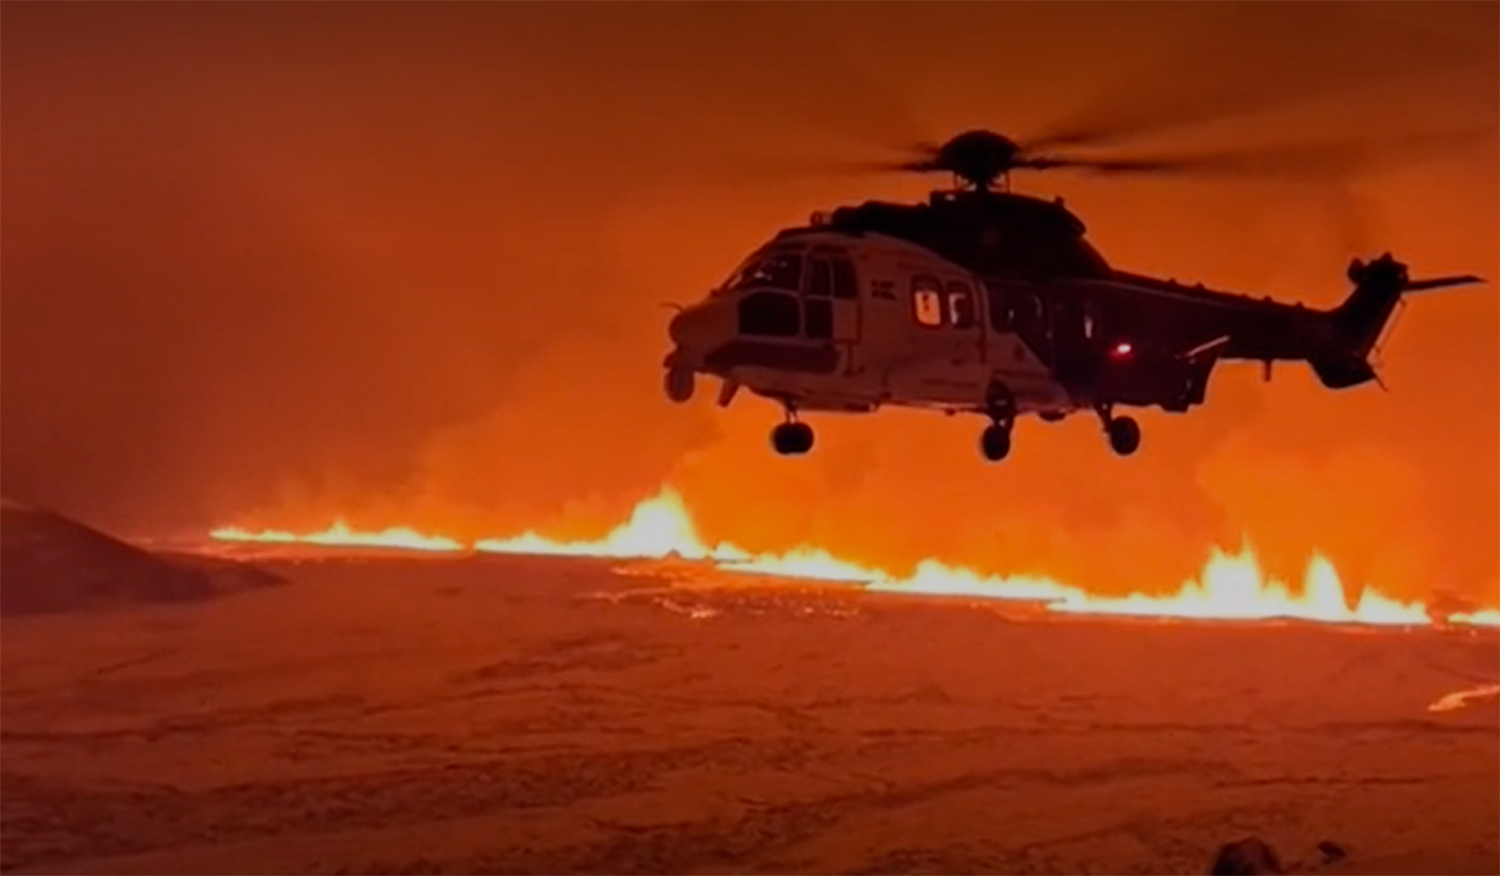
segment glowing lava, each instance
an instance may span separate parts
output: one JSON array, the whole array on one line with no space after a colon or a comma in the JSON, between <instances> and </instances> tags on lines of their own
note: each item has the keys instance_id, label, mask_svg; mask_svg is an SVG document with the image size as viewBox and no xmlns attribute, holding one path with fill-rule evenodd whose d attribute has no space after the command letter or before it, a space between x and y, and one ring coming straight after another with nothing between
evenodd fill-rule
<instances>
[{"instance_id":1,"label":"glowing lava","mask_svg":"<svg viewBox=\"0 0 1500 876\"><path fill-rule=\"evenodd\" d=\"M637 559L677 557L710 562L724 571L794 578L862 583L874 590L1034 601L1055 612L1205 619L1246 619L1289 618L1320 622L1395 625L1425 625L1433 622L1425 605L1418 602L1400 602L1366 586L1354 606L1350 606L1333 563L1317 553L1310 560L1299 591L1266 575L1248 546L1234 555L1215 548L1198 579L1183 583L1176 592L1165 595L1135 593L1122 597L1099 596L1045 577L987 575L928 559L919 564L911 575L903 577L834 556L823 549L805 546L783 553L754 554L727 542L709 546L701 539L681 496L668 487L637 505L627 521L599 540L558 541L530 531L508 539L485 539L469 544L396 526L379 532L358 532L340 522L321 532L302 535L276 530L250 531L233 527L214 530L211 537L221 541L419 550ZM1500 611L1491 609L1446 617L1450 624L1500 627Z\"/></svg>"},{"instance_id":2,"label":"glowing lava","mask_svg":"<svg viewBox=\"0 0 1500 876\"><path fill-rule=\"evenodd\" d=\"M305 544L323 546L376 548L446 552L464 551L466 547L456 540L440 536L425 535L407 527L390 527L378 532L362 532L351 529L344 521L340 520L321 532L301 534L278 530L262 530L253 532L236 527L219 528L211 531L211 537L220 541L280 544Z\"/></svg>"},{"instance_id":3,"label":"glowing lava","mask_svg":"<svg viewBox=\"0 0 1500 876\"><path fill-rule=\"evenodd\" d=\"M1430 704L1426 709L1431 712L1441 712L1452 711L1463 708L1474 702L1483 701L1500 697L1500 684L1485 684L1448 694Z\"/></svg>"}]
</instances>

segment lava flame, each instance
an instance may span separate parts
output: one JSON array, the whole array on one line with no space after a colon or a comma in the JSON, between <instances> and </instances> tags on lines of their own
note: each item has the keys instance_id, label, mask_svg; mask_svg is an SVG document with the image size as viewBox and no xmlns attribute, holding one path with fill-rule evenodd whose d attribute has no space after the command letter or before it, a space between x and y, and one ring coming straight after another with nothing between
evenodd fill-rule
<instances>
[{"instance_id":1,"label":"lava flame","mask_svg":"<svg viewBox=\"0 0 1500 876\"><path fill-rule=\"evenodd\" d=\"M324 531L308 534L300 534L279 530L262 530L253 532L236 527L229 527L212 530L211 537L221 541L279 544L304 544L333 547L382 548L444 552L465 550L464 546L456 540L440 536L425 535L407 527L390 527L378 532L360 532L352 529L342 520L338 520Z\"/></svg>"},{"instance_id":2,"label":"lava flame","mask_svg":"<svg viewBox=\"0 0 1500 876\"><path fill-rule=\"evenodd\" d=\"M1061 613L1204 619L1250 619L1289 618L1321 622L1419 626L1433 622L1425 604L1400 601L1366 587L1351 608L1336 570L1327 558L1315 553L1308 564L1300 591L1267 576L1248 546L1233 554L1215 548L1198 579L1186 582L1170 595L1131 594L1124 597L1102 597L1045 577L987 575L928 559L919 564L911 575L902 577L835 556L822 549L806 546L783 553L755 554L726 542L710 546L702 540L680 495L668 488L637 505L628 520L599 540L558 541L531 531L507 539L485 539L466 545L454 539L395 526L379 532L358 532L339 521L324 531L301 535L277 530L248 531L234 526L215 530L210 535L219 541L419 550L660 560L672 556L709 562L725 571L793 578L861 583L874 590L1032 601ZM1500 627L1500 609L1447 616L1450 624Z\"/></svg>"},{"instance_id":3,"label":"lava flame","mask_svg":"<svg viewBox=\"0 0 1500 876\"><path fill-rule=\"evenodd\" d=\"M1484 701L1500 697L1500 684L1483 684L1475 687L1447 694L1430 704L1426 709L1431 712L1441 712L1452 711L1464 708L1475 702Z\"/></svg>"}]
</instances>

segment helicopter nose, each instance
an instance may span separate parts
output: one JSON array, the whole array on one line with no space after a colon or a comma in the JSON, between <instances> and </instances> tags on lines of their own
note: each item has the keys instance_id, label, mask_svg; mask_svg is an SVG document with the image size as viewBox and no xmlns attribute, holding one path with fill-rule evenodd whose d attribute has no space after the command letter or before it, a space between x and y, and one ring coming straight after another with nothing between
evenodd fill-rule
<instances>
[{"instance_id":1,"label":"helicopter nose","mask_svg":"<svg viewBox=\"0 0 1500 876\"><path fill-rule=\"evenodd\" d=\"M690 349L701 349L722 339L720 336L727 325L723 308L711 304L689 307L681 311L672 318L668 326L669 337L679 348Z\"/></svg>"},{"instance_id":2,"label":"helicopter nose","mask_svg":"<svg viewBox=\"0 0 1500 876\"><path fill-rule=\"evenodd\" d=\"M691 311L684 309L673 316L668 325L668 334L673 343L679 346L684 346L690 334L690 329L692 322Z\"/></svg>"}]
</instances>

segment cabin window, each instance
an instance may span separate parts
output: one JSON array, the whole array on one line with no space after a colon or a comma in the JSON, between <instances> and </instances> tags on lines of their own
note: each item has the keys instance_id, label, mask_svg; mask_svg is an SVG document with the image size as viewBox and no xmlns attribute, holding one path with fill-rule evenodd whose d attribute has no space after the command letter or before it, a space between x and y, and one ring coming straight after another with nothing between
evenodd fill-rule
<instances>
[{"instance_id":1,"label":"cabin window","mask_svg":"<svg viewBox=\"0 0 1500 876\"><path fill-rule=\"evenodd\" d=\"M833 296L838 299L849 300L858 299L858 290L855 269L851 261L845 258L836 258L832 263Z\"/></svg>"},{"instance_id":2,"label":"cabin window","mask_svg":"<svg viewBox=\"0 0 1500 876\"><path fill-rule=\"evenodd\" d=\"M944 310L941 286L934 277L919 275L912 278L912 294L914 313L917 322L923 326L938 327L944 324Z\"/></svg>"},{"instance_id":3,"label":"cabin window","mask_svg":"<svg viewBox=\"0 0 1500 876\"><path fill-rule=\"evenodd\" d=\"M1032 294L1022 290L995 285L987 285L989 317L990 326L995 332L1010 333L1039 325L1042 317L1040 301Z\"/></svg>"},{"instance_id":4,"label":"cabin window","mask_svg":"<svg viewBox=\"0 0 1500 876\"><path fill-rule=\"evenodd\" d=\"M954 328L965 329L972 328L975 324L975 303L972 291L968 284L960 281L949 281L946 286L946 292L949 322Z\"/></svg>"},{"instance_id":5,"label":"cabin window","mask_svg":"<svg viewBox=\"0 0 1500 876\"><path fill-rule=\"evenodd\" d=\"M832 301L828 299L809 299L804 302L805 310L805 319L804 323L807 337L814 339L828 339L832 337L833 331L833 308Z\"/></svg>"},{"instance_id":6,"label":"cabin window","mask_svg":"<svg viewBox=\"0 0 1500 876\"><path fill-rule=\"evenodd\" d=\"M1008 333L1015 331L1015 312L1010 298L1002 288L992 285L987 285L989 320L991 329L998 333Z\"/></svg>"},{"instance_id":7,"label":"cabin window","mask_svg":"<svg viewBox=\"0 0 1500 876\"><path fill-rule=\"evenodd\" d=\"M824 259L813 259L808 262L809 275L808 294L814 297L827 298L832 295L832 274L830 262Z\"/></svg>"},{"instance_id":8,"label":"cabin window","mask_svg":"<svg viewBox=\"0 0 1500 876\"><path fill-rule=\"evenodd\" d=\"M772 292L755 292L738 301L739 333L747 336L794 337L799 334L801 327L801 308L797 299L788 295Z\"/></svg>"},{"instance_id":9,"label":"cabin window","mask_svg":"<svg viewBox=\"0 0 1500 876\"><path fill-rule=\"evenodd\" d=\"M1032 291L1017 292L1013 299L1016 317L1015 322L1018 329L1034 329L1044 327L1045 317L1043 301Z\"/></svg>"},{"instance_id":10,"label":"cabin window","mask_svg":"<svg viewBox=\"0 0 1500 876\"><path fill-rule=\"evenodd\" d=\"M1103 334L1103 320L1099 308L1093 301L1085 300L1082 305L1084 329L1085 338L1090 341L1097 341Z\"/></svg>"}]
</instances>

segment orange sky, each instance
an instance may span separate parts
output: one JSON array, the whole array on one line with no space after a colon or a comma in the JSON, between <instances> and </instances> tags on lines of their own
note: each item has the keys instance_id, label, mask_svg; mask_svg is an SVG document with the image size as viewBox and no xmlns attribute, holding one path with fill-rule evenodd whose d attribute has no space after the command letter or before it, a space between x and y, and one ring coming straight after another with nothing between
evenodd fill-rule
<instances>
[{"instance_id":1,"label":"orange sky","mask_svg":"<svg viewBox=\"0 0 1500 876\"><path fill-rule=\"evenodd\" d=\"M976 452L981 420L889 411L873 417L818 417L819 447L802 461L774 457L765 436L780 412L745 396L730 411L670 405L659 390L667 301L697 298L775 229L842 202L920 198L938 179L777 177L781 161L884 157L875 147L984 125L1021 136L1081 107L1151 104L1206 82L1272 95L1307 89L1330 97L1219 129L1219 142L1489 125L1500 117L1500 6L1416 4L708 4L4 4L0 65L3 489L124 531L194 530L225 522L320 526L337 513L369 526L403 522L475 536L553 525L562 535L607 527L666 479L681 486L708 536L766 549L812 540L848 556L898 567L928 553L1001 571L1041 571L1101 589L1174 584L1199 568L1209 544L1248 532L1271 565L1297 579L1308 548L1322 546L1349 576L1406 596L1447 588L1495 601L1500 584L1500 309L1493 286L1430 296L1407 309L1384 358L1389 394L1372 387L1331 394L1298 366L1264 385L1253 366L1221 368L1204 407L1187 416L1144 413L1145 446L1128 462L1112 455L1092 418L1020 424L1011 459L991 467ZM1500 278L1500 166L1493 137L1433 160L1371 172L1356 183L1365 207L1354 224L1308 187L1021 177L1023 190L1063 194L1116 266L1325 304L1343 297L1350 246L1391 248L1419 274L1471 271ZM1440 55L1466 65L1415 78Z\"/></svg>"}]
</instances>

